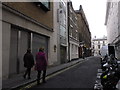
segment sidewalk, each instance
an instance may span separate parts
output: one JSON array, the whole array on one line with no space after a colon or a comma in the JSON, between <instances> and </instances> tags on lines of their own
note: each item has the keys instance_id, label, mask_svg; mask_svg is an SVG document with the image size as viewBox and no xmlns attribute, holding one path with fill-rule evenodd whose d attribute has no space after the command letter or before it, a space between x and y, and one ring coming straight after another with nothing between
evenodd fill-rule
<instances>
[{"instance_id":1,"label":"sidewalk","mask_svg":"<svg viewBox=\"0 0 120 90\"><path fill-rule=\"evenodd\" d=\"M36 71L32 71L31 74L31 79L30 80L26 79L23 78L23 73L17 75L9 79L5 80L2 81L2 88L5 89L11 89L16 88L22 86L26 84L28 84L35 81L37 76L37 72ZM78 63L84 61L84 59L80 59L72 61L68 63L67 63L52 67L48 68L47 71L46 75L48 76L54 73L66 68Z\"/></svg>"}]
</instances>

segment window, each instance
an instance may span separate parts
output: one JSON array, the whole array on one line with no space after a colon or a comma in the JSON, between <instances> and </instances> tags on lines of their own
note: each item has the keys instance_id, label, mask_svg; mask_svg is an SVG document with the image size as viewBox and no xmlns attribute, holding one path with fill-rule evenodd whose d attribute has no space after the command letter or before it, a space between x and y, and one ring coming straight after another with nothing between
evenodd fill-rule
<instances>
[{"instance_id":1,"label":"window","mask_svg":"<svg viewBox=\"0 0 120 90\"><path fill-rule=\"evenodd\" d=\"M99 56L101 54L99 49Z\"/></svg>"},{"instance_id":2,"label":"window","mask_svg":"<svg viewBox=\"0 0 120 90\"><path fill-rule=\"evenodd\" d=\"M76 33L76 41L78 38L78 31L76 30L75 29Z\"/></svg>"},{"instance_id":3,"label":"window","mask_svg":"<svg viewBox=\"0 0 120 90\"><path fill-rule=\"evenodd\" d=\"M71 8L70 9L71 14L73 12Z\"/></svg>"},{"instance_id":4,"label":"window","mask_svg":"<svg viewBox=\"0 0 120 90\"><path fill-rule=\"evenodd\" d=\"M44 2L40 0L37 1L39 2L35 2L36 5L41 8L45 11L49 11L50 9L50 0L44 0Z\"/></svg>"},{"instance_id":5,"label":"window","mask_svg":"<svg viewBox=\"0 0 120 90\"><path fill-rule=\"evenodd\" d=\"M105 46L105 41L103 41L103 46Z\"/></svg>"},{"instance_id":6,"label":"window","mask_svg":"<svg viewBox=\"0 0 120 90\"><path fill-rule=\"evenodd\" d=\"M98 41L98 44L100 44L100 41Z\"/></svg>"},{"instance_id":7,"label":"window","mask_svg":"<svg viewBox=\"0 0 120 90\"><path fill-rule=\"evenodd\" d=\"M40 2L47 8L49 8L49 0L43 0L46 2Z\"/></svg>"},{"instance_id":8,"label":"window","mask_svg":"<svg viewBox=\"0 0 120 90\"><path fill-rule=\"evenodd\" d=\"M70 24L70 26L73 30L73 25Z\"/></svg>"},{"instance_id":9,"label":"window","mask_svg":"<svg viewBox=\"0 0 120 90\"><path fill-rule=\"evenodd\" d=\"M98 49L100 49L100 45L98 45Z\"/></svg>"},{"instance_id":10,"label":"window","mask_svg":"<svg viewBox=\"0 0 120 90\"><path fill-rule=\"evenodd\" d=\"M65 27L64 28L61 24L60 26L60 35L64 37L66 36L66 32Z\"/></svg>"}]
</instances>

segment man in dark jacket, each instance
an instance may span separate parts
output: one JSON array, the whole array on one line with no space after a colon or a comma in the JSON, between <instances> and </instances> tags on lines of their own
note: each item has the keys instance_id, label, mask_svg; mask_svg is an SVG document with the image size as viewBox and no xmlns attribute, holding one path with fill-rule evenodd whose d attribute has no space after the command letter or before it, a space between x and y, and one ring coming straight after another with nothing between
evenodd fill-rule
<instances>
[{"instance_id":1,"label":"man in dark jacket","mask_svg":"<svg viewBox=\"0 0 120 90\"><path fill-rule=\"evenodd\" d=\"M31 79L30 75L31 71L32 66L33 68L34 63L34 59L30 49L28 49L24 56L23 60L24 62L24 67L27 68L24 75L23 76L25 79L26 77L27 73L28 75L28 79Z\"/></svg>"}]
</instances>

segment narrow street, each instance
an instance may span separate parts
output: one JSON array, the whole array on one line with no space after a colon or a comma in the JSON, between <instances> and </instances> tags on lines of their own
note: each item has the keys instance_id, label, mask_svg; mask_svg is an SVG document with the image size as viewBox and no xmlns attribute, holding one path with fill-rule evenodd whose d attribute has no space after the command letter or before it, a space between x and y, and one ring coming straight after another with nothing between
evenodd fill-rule
<instances>
[{"instance_id":1,"label":"narrow street","mask_svg":"<svg viewBox=\"0 0 120 90\"><path fill-rule=\"evenodd\" d=\"M35 88L87 88L91 89L90 88L92 89L94 85L96 78L97 70L100 66L100 58L98 57L92 57L88 58L85 62L81 63L78 65L74 67L73 68L66 71L58 75L47 80L47 83L43 84L41 84L38 86L32 87Z\"/></svg>"},{"instance_id":2,"label":"narrow street","mask_svg":"<svg viewBox=\"0 0 120 90\"><path fill-rule=\"evenodd\" d=\"M120 74L119 70L120 54L120 1L118 0L41 0L21 2L17 2L17 0L12 1L10 0L2 0L0 3L0 14L1 12L0 18L1 33L0 43L1 41L0 48L0 89L14 89L21 90L30 89L53 88L76 88L80 89L80 90L84 88L89 90L99 88L99 87L104 89L105 87L110 86L115 89L115 82L117 83L116 88L120 89ZM38 84L38 79L43 79L43 83ZM46 74L46 83L44 79ZM100 64L100 56L102 59ZM42 75L40 71L44 71ZM41 74L43 78L38 76ZM108 57L105 60L106 55Z\"/></svg>"}]
</instances>

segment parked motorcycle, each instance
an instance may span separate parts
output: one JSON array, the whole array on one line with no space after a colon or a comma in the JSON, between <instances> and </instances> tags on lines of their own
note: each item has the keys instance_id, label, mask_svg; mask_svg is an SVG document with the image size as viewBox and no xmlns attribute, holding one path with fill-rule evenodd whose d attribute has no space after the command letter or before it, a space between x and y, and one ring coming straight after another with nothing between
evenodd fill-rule
<instances>
[{"instance_id":1,"label":"parked motorcycle","mask_svg":"<svg viewBox=\"0 0 120 90\"><path fill-rule=\"evenodd\" d=\"M113 55L109 55L111 56L106 60L106 63L100 65L102 65L103 74L102 72L101 79L101 83L103 87L103 90L110 90L108 89L116 90L116 86L120 78L120 70L118 66L118 64L116 59Z\"/></svg>"},{"instance_id":2,"label":"parked motorcycle","mask_svg":"<svg viewBox=\"0 0 120 90\"><path fill-rule=\"evenodd\" d=\"M114 90L116 90L116 86L120 78L119 76L120 74L116 68L115 72L112 67L109 68L111 69L101 75L101 83L103 86L103 90L108 90L108 88Z\"/></svg>"},{"instance_id":3,"label":"parked motorcycle","mask_svg":"<svg viewBox=\"0 0 120 90\"><path fill-rule=\"evenodd\" d=\"M103 71L106 70L107 66L108 68L108 56L107 55L102 59L101 60L101 68Z\"/></svg>"}]
</instances>

